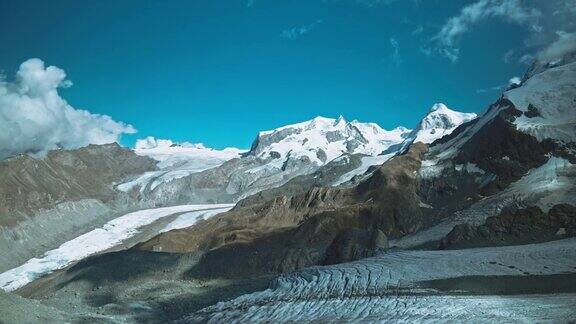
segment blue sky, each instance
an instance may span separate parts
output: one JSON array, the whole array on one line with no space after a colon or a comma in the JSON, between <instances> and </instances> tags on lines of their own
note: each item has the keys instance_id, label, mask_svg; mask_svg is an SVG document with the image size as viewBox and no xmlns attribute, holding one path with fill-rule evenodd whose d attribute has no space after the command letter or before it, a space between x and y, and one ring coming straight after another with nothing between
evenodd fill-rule
<instances>
[{"instance_id":1,"label":"blue sky","mask_svg":"<svg viewBox=\"0 0 576 324\"><path fill-rule=\"evenodd\" d=\"M556 31L570 29L574 25L562 26L559 18L551 22L545 15L568 2L554 1L544 5L542 1L490 0L461 1L325 0L276 1L258 0L153 1L8 1L0 0L0 70L10 79L22 62L30 58L37 58L63 69L74 85L59 92L73 106L129 123L139 130L137 134L124 137L123 143L130 146L136 138L151 136L179 141L202 142L217 149L229 146L248 147L258 131L309 119L318 115L376 122L387 129L400 125L413 127L435 102L444 102L451 108L467 112L481 112L497 97L510 78L522 75L530 59Z\"/></svg>"}]
</instances>

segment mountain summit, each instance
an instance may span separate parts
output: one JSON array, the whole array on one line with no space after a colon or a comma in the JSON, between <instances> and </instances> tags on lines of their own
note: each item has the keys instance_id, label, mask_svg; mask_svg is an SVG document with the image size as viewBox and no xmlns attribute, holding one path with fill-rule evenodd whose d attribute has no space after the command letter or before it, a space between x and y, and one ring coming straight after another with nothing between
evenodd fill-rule
<instances>
[{"instance_id":1,"label":"mountain summit","mask_svg":"<svg viewBox=\"0 0 576 324\"><path fill-rule=\"evenodd\" d=\"M431 143L440 138L451 133L455 128L462 124L472 120L478 116L474 113L465 113L452 110L442 103L436 103L431 108L429 112L421 121L416 128L410 135L413 140L410 142L416 142Z\"/></svg>"},{"instance_id":2,"label":"mountain summit","mask_svg":"<svg viewBox=\"0 0 576 324\"><path fill-rule=\"evenodd\" d=\"M322 117L317 117L311 120L291 125L285 126L272 130L260 132L248 154L263 159L271 159L276 160L275 164L283 164L289 159L297 159L309 161L318 165L322 165L344 154L355 154L378 155L391 146L403 142L411 130L401 127L390 130L386 130L374 123L363 123L356 120L349 122L341 116L337 119Z\"/></svg>"}]
</instances>

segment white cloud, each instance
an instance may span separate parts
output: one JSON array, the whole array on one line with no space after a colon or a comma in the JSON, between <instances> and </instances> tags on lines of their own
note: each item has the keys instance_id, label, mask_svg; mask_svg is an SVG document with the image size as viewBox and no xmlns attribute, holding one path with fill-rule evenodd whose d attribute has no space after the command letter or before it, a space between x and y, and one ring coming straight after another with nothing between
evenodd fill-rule
<instances>
[{"instance_id":1,"label":"white cloud","mask_svg":"<svg viewBox=\"0 0 576 324\"><path fill-rule=\"evenodd\" d=\"M522 1L518 0L480 0L463 8L459 14L447 20L439 32L433 39L438 42L441 49L439 52L447 57L452 61L458 60L457 41L475 25L485 20L492 18L498 18L503 19L508 22L526 26L530 26L531 30L538 31L542 28L539 24L539 19L541 16L541 12L534 8L526 7Z\"/></svg>"},{"instance_id":2,"label":"white cloud","mask_svg":"<svg viewBox=\"0 0 576 324\"><path fill-rule=\"evenodd\" d=\"M72 86L71 82L66 80L66 73L61 69L54 66L45 67L44 62L39 59L30 59L21 64L13 81L6 81L5 77L0 77L0 159L23 153L42 155L48 151L59 148L71 149L93 144L104 144L118 141L121 135L125 133L136 133L135 129L130 125L114 121L110 116L94 114L87 111L73 108L58 94L58 88Z\"/></svg>"},{"instance_id":3,"label":"white cloud","mask_svg":"<svg viewBox=\"0 0 576 324\"><path fill-rule=\"evenodd\" d=\"M318 25L322 23L322 20L318 20L310 24L302 26L283 30L280 35L280 37L287 39L295 39L300 37L308 33L314 29Z\"/></svg>"},{"instance_id":4,"label":"white cloud","mask_svg":"<svg viewBox=\"0 0 576 324\"><path fill-rule=\"evenodd\" d=\"M576 51L576 33L568 33L561 31L557 32L558 39L545 48L539 52L537 56L540 61L546 62L550 62L561 59L565 55L571 52Z\"/></svg>"},{"instance_id":5,"label":"white cloud","mask_svg":"<svg viewBox=\"0 0 576 324\"><path fill-rule=\"evenodd\" d=\"M399 44L397 40L393 37L392 36L389 40L391 45L393 49L393 52L391 56L392 62L397 66L401 65L402 61L402 58L400 54L399 48Z\"/></svg>"},{"instance_id":6,"label":"white cloud","mask_svg":"<svg viewBox=\"0 0 576 324\"><path fill-rule=\"evenodd\" d=\"M458 16L450 18L444 25L435 38L439 40L444 45L449 46L453 46L458 38L468 31L474 25L488 18L502 18L509 22L517 23L521 25L529 25L535 29L539 29L538 18L542 15L536 8L526 8L520 0L481 0L463 8Z\"/></svg>"}]
</instances>

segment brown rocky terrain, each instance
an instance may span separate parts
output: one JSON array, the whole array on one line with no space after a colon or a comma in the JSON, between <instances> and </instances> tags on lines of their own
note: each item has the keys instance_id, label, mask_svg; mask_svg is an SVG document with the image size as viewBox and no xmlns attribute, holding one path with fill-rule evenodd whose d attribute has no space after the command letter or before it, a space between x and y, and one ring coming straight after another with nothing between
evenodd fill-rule
<instances>
[{"instance_id":1,"label":"brown rocky terrain","mask_svg":"<svg viewBox=\"0 0 576 324\"><path fill-rule=\"evenodd\" d=\"M510 211L504 211L498 215L489 217L483 225L477 226L462 224L455 226L453 230L440 241L439 249L469 248L473 247L513 245L548 241L576 235L576 207L568 204L557 204L546 213L537 207L531 207Z\"/></svg>"},{"instance_id":2,"label":"brown rocky terrain","mask_svg":"<svg viewBox=\"0 0 576 324\"><path fill-rule=\"evenodd\" d=\"M39 209L48 209L63 201L73 201L90 198L106 202L114 199L118 192L113 188L113 184L131 175L138 174L156 169L156 162L149 158L136 155L132 150L124 148L115 143L104 145L90 145L86 147L74 150L58 150L49 152L46 157L37 159L27 155L22 155L0 162L0 226L12 226L29 216Z\"/></svg>"},{"instance_id":3,"label":"brown rocky terrain","mask_svg":"<svg viewBox=\"0 0 576 324\"><path fill-rule=\"evenodd\" d=\"M109 220L137 207L139 202L134 198L115 189L114 185L133 175L156 169L156 161L149 158L136 155L132 150L124 148L115 143L104 145L91 145L79 149L50 151L44 158L35 158L28 155L23 155L0 161L0 270L5 270L15 267L33 257L38 257L48 250L53 249L85 232L102 225Z\"/></svg>"}]
</instances>

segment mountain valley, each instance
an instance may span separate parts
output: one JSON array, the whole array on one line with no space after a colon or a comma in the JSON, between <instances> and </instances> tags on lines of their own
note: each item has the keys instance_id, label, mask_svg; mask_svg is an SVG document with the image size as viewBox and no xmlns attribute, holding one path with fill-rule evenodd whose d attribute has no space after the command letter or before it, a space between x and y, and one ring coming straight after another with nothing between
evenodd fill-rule
<instances>
[{"instance_id":1,"label":"mountain valley","mask_svg":"<svg viewBox=\"0 0 576 324\"><path fill-rule=\"evenodd\" d=\"M54 322L293 322L359 322L386 319L393 321L515 321L570 322L576 313L576 56L569 54L554 62L536 61L519 83L506 89L482 114L460 113L437 102L413 129L399 127L387 131L376 124L323 117L258 133L249 150L230 148L218 151L201 145L148 138L139 140L133 150L114 144L92 145L74 150L53 150L44 157L21 155L0 161L0 289L0 312L7 318L17 318L17 313L26 308L39 321L48 313Z\"/></svg>"}]
</instances>

